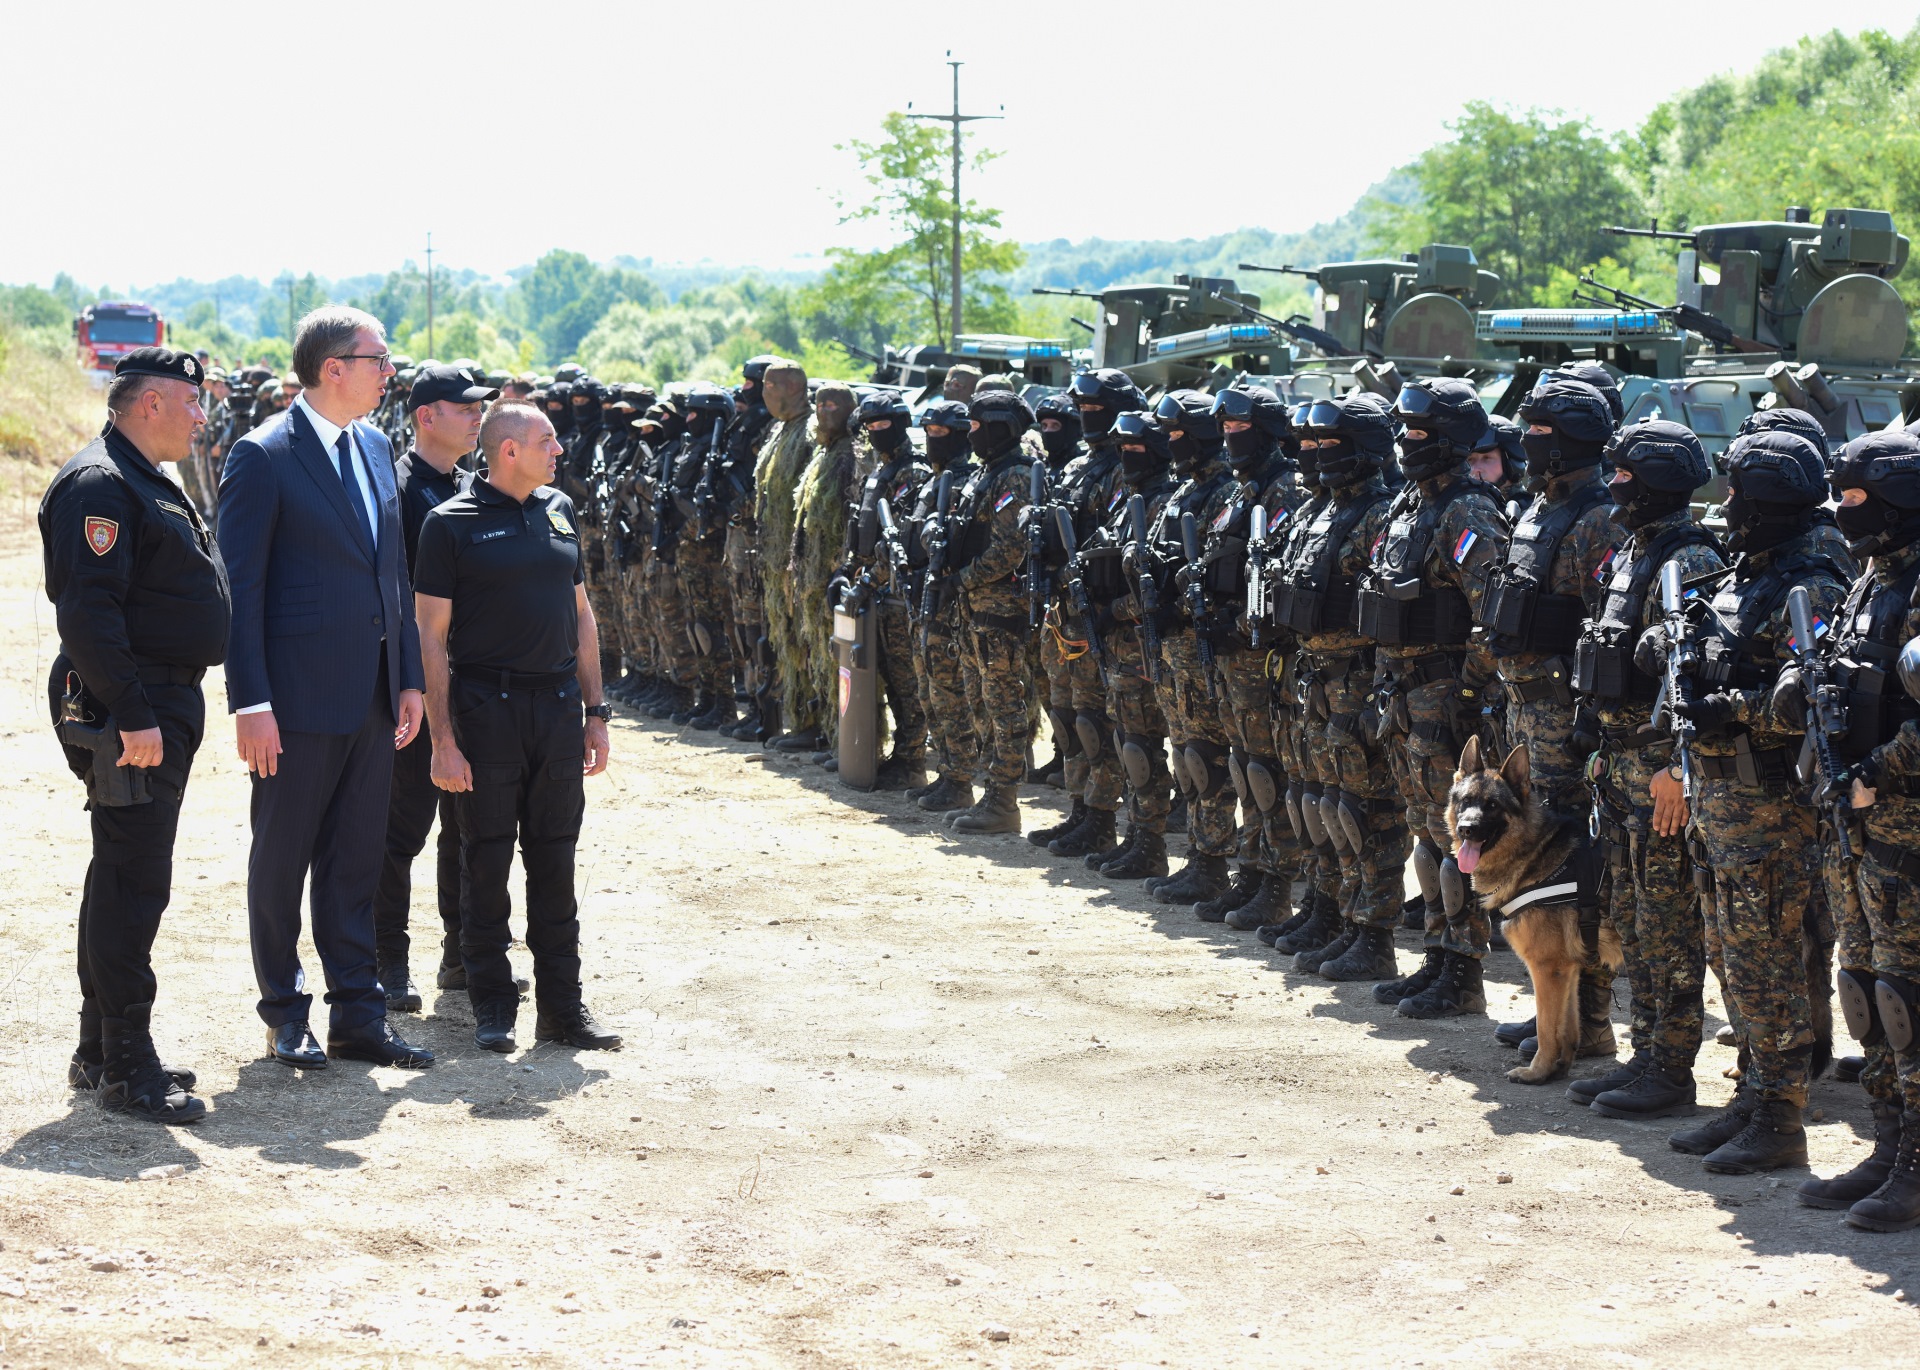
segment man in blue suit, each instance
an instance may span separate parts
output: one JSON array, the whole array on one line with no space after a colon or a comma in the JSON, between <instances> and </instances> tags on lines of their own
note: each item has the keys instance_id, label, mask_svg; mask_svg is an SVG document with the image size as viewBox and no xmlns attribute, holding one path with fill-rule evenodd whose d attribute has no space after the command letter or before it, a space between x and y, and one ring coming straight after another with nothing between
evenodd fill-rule
<instances>
[{"instance_id":1,"label":"man in blue suit","mask_svg":"<svg viewBox=\"0 0 1920 1370\"><path fill-rule=\"evenodd\" d=\"M305 390L290 407L236 443L226 459L219 492L219 539L233 591L234 623L226 667L239 753L253 776L247 910L262 1014L273 1057L293 1067L322 1068L331 1054L412 1069L431 1065L433 1053L402 1041L387 1022L384 995L376 974L372 901L382 862L394 752L415 740L421 725L424 686L389 443L361 418L376 408L392 370L379 321L358 310L330 305L308 314L297 327L292 366ZM313 939L321 958L331 1016L325 1052L308 1026L311 1003L298 955L302 894L310 879Z\"/></svg>"}]
</instances>

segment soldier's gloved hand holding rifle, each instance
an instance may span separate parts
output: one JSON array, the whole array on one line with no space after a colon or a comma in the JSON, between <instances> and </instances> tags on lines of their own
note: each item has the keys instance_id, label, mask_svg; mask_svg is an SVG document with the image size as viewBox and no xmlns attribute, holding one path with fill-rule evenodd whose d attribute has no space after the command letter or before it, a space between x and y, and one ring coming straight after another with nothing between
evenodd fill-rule
<instances>
[{"instance_id":1,"label":"soldier's gloved hand holding rifle","mask_svg":"<svg viewBox=\"0 0 1920 1370\"><path fill-rule=\"evenodd\" d=\"M1654 806L1653 825L1659 836L1675 836L1686 828L1695 791L1691 749L1700 726L1695 712L1717 712L1698 709L1693 698L1692 675L1701 659L1687 612L1680 564L1670 561L1660 569L1660 591L1664 622L1649 629L1639 646L1664 656L1664 680L1650 720L1655 728L1665 728L1673 738L1677 778L1669 771L1654 777L1651 787Z\"/></svg>"},{"instance_id":2,"label":"soldier's gloved hand holding rifle","mask_svg":"<svg viewBox=\"0 0 1920 1370\"><path fill-rule=\"evenodd\" d=\"M1804 586L1794 586L1787 595L1787 608L1793 636L1787 645L1795 660L1800 710L1818 773L1814 802L1827 812L1844 860L1855 855L1850 833L1851 811L1872 802L1871 793L1839 763L1834 742L1845 735L1848 726L1844 690L1832 681L1826 661L1819 655L1810 597ZM1776 684L1775 698L1780 698L1780 684Z\"/></svg>"}]
</instances>

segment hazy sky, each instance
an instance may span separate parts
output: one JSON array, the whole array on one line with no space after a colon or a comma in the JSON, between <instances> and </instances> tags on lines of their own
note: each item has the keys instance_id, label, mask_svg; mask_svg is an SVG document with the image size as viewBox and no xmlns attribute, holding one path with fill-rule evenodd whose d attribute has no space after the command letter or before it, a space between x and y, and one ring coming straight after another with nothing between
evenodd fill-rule
<instances>
[{"instance_id":1,"label":"hazy sky","mask_svg":"<svg viewBox=\"0 0 1920 1370\"><path fill-rule=\"evenodd\" d=\"M177 7L96 1L7 7L7 79L0 86L0 179L11 205L0 224L0 280L45 282L62 269L95 286L298 270L336 276L396 268L433 232L437 260L496 273L559 246L607 257L779 265L849 239L834 199L862 187L838 141L872 136L889 109L950 109L949 49L961 60L963 110L1006 116L974 127L1005 155L966 192L1003 208L1006 232L1018 239L1203 236L1250 224L1290 231L1342 213L1369 184L1440 138L1465 98L1566 109L1610 129L1630 127L1664 97L1715 72L1741 69L1814 26L1907 28L1915 18L1912 0L1652 4L1218 4L1104 0L1100 5L806 4L285 4Z\"/></svg>"}]
</instances>

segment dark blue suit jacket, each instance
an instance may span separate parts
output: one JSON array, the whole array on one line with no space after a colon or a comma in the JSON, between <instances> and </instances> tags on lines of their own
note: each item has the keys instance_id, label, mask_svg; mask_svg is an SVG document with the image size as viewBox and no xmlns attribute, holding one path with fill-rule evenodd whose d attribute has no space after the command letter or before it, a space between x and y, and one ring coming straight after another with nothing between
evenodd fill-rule
<instances>
[{"instance_id":1,"label":"dark blue suit jacket","mask_svg":"<svg viewBox=\"0 0 1920 1370\"><path fill-rule=\"evenodd\" d=\"M378 506L378 556L371 553L332 460L306 416L296 406L236 442L226 457L219 490L219 545L229 573L233 598L233 625L226 665L230 711L270 700L278 727L287 731L329 734L352 733L364 725L385 638L389 703L397 714L399 692L424 686L389 442L366 423L352 424L353 437L369 466Z\"/></svg>"}]
</instances>

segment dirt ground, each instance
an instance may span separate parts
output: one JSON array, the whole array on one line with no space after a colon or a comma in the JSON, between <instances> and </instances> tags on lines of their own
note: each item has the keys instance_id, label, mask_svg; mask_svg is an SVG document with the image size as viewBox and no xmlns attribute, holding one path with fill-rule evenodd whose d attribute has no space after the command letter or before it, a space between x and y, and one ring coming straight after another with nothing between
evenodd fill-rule
<instances>
[{"instance_id":1,"label":"dirt ground","mask_svg":"<svg viewBox=\"0 0 1920 1370\"><path fill-rule=\"evenodd\" d=\"M64 1083L73 1030L72 917L86 856L86 819L45 725L43 678L54 644L34 533L14 512L0 571L0 764L10 817L0 849L0 1366L451 1364L769 1366L1711 1365L1914 1364L1920 1235L1866 1236L1791 1199L1799 1177L1713 1177L1665 1144L1670 1124L1603 1121L1547 1089L1510 1084L1486 1019L1421 1024L1393 1017L1367 991L1299 976L1257 945L1006 837L960 841L897 797L849 795L811 766L649 723L615 722L611 773L592 783L580 872L591 1006L628 1038L619 1055L529 1047L506 1059L475 1049L465 998L435 993L408 1032L440 1053L421 1075L344 1062L303 1076L263 1058L244 922L245 785L214 676L209 733L188 799L173 902L156 950L163 1055L196 1068L213 1111L198 1128L173 1130L107 1115ZM1865 1107L1858 1088L1820 1083L1811 1135L1815 1170L1833 1174L1862 1155ZM1488 977L1496 1015L1530 1012L1515 959L1496 953ZM1730 1052L1709 1044L1699 1064L1702 1100L1721 1102ZM1026 792L1028 826L1053 821L1058 792Z\"/></svg>"}]
</instances>

